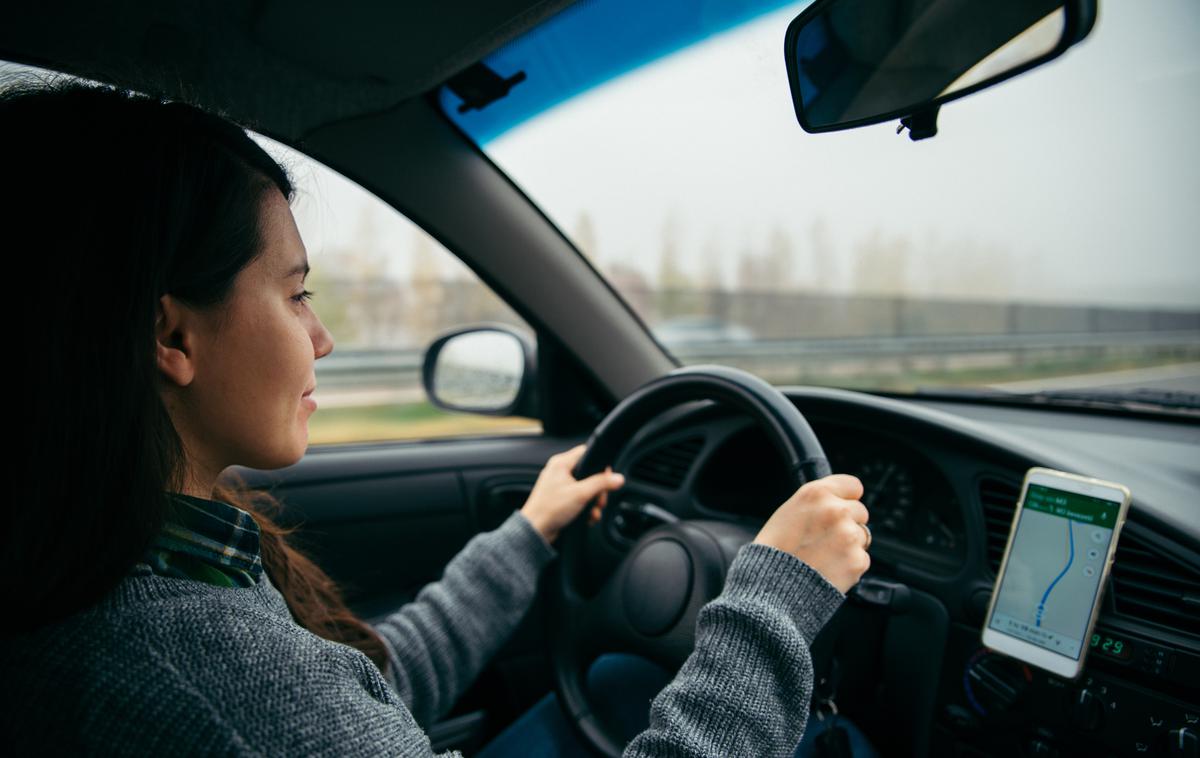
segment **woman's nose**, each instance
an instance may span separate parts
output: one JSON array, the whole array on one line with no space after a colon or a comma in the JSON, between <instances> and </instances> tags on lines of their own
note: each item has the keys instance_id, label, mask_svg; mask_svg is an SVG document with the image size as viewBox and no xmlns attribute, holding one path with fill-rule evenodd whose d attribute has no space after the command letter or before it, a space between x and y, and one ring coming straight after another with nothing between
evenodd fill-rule
<instances>
[{"instance_id":1,"label":"woman's nose","mask_svg":"<svg viewBox=\"0 0 1200 758\"><path fill-rule=\"evenodd\" d=\"M316 321L316 327L313 337L313 341L315 358L319 359L332 352L334 345L334 341L331 333L318 318Z\"/></svg>"}]
</instances>

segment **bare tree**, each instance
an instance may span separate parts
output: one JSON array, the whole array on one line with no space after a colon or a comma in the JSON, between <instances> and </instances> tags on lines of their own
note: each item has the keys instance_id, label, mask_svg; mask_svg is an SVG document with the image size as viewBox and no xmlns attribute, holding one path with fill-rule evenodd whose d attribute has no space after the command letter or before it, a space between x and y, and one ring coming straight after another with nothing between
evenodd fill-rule
<instances>
[{"instance_id":1,"label":"bare tree","mask_svg":"<svg viewBox=\"0 0 1200 758\"><path fill-rule=\"evenodd\" d=\"M820 292L827 292L838 289L838 270L836 253L834 249L827 220L822 216L818 216L812 223L809 229L809 265L807 269L806 276L802 276L801 287Z\"/></svg>"},{"instance_id":2,"label":"bare tree","mask_svg":"<svg viewBox=\"0 0 1200 758\"><path fill-rule=\"evenodd\" d=\"M441 268L437 259L438 253L432 241L421 230L415 230L412 250L411 277L408 290L410 294L407 321L414 339L421 345L427 344L446 325L442 316L445 297Z\"/></svg>"},{"instance_id":3,"label":"bare tree","mask_svg":"<svg viewBox=\"0 0 1200 758\"><path fill-rule=\"evenodd\" d=\"M583 255L595 266L597 246L594 225L587 211L582 211L576 221L573 237L573 241Z\"/></svg>"},{"instance_id":4,"label":"bare tree","mask_svg":"<svg viewBox=\"0 0 1200 758\"><path fill-rule=\"evenodd\" d=\"M668 217L664 223L659 263L658 280L660 311L660 317L668 318L685 312L694 285L687 273L680 263L680 248L678 227L674 217Z\"/></svg>"},{"instance_id":5,"label":"bare tree","mask_svg":"<svg viewBox=\"0 0 1200 758\"><path fill-rule=\"evenodd\" d=\"M911 244L906 236L885 237L878 228L873 228L869 235L855 246L853 288L859 292L865 294L894 295L901 296L907 292L907 281Z\"/></svg>"}]
</instances>

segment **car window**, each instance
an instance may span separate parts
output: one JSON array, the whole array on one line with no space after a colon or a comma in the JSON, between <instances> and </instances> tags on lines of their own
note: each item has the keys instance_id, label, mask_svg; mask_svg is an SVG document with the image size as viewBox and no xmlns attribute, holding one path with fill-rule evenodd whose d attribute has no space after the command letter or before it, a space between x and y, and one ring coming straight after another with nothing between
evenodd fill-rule
<instances>
[{"instance_id":1,"label":"car window","mask_svg":"<svg viewBox=\"0 0 1200 758\"><path fill-rule=\"evenodd\" d=\"M482 108L460 111L452 88L442 90L443 107L562 229L633 307L668 351L685 363L728 363L780 384L799 383L906 392L950 385L1018 390L1087 386L1132 392L1150 387L1200 392L1200 214L1200 150L1194 127L1200 115L1200 5L1188 0L1155 3L1153 13L1138 3L1103 3L1092 36L1051 64L942 108L937 137L913 143L893 123L822 135L806 135L796 123L782 55L785 28L807 3L745 2L728 18L699 6L667 50L638 49L639 28L658 23L651 7L602 2L578 5L485 60L502 77L524 74L509 95ZM604 20L605 7L627 14L616 25ZM604 45L588 43L589 29L609 34Z\"/></svg>"},{"instance_id":2,"label":"car window","mask_svg":"<svg viewBox=\"0 0 1200 758\"><path fill-rule=\"evenodd\" d=\"M502 323L533 335L533 330L465 265L426 232L365 189L300 152L262 136L251 133L286 168L297 189L292 207L312 268L305 285L316 296L309 302L334 337L334 351L316 362L318 412L309 421L310 445L506 433L541 433L540 420L520 417L505 418L440 410L429 402L421 381L423 351L440 334L453 328L485 323ZM57 79L65 75L0 61L0 86L20 81Z\"/></svg>"},{"instance_id":3,"label":"car window","mask_svg":"<svg viewBox=\"0 0 1200 758\"><path fill-rule=\"evenodd\" d=\"M540 420L520 417L505 418L445 411L430 404L420 378L424 350L437 336L454 328L486 323L503 323L533 336L533 330L470 269L421 228L361 186L302 153L257 134L255 138L289 170L297 189L292 208L312 265L306 287L316 294L310 303L335 338L334 351L316 363L318 412L310 419L310 444L441 437L502 433L541 433Z\"/></svg>"}]
</instances>

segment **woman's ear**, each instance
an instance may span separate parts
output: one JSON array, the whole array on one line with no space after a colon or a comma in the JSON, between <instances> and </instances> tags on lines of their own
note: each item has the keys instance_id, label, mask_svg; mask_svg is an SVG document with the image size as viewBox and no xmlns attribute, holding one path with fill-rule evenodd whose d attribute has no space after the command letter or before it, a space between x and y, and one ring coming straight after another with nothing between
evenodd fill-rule
<instances>
[{"instance_id":1,"label":"woman's ear","mask_svg":"<svg viewBox=\"0 0 1200 758\"><path fill-rule=\"evenodd\" d=\"M194 343L192 310L168 294L162 295L156 308L155 334L157 365L162 375L178 386L186 386L191 383L195 375L195 370L193 349Z\"/></svg>"}]
</instances>

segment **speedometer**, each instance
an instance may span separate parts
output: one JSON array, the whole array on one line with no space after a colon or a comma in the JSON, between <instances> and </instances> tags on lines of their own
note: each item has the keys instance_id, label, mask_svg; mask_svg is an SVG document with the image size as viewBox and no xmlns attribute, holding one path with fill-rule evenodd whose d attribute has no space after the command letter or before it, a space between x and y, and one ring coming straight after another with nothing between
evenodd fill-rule
<instances>
[{"instance_id":1,"label":"speedometer","mask_svg":"<svg viewBox=\"0 0 1200 758\"><path fill-rule=\"evenodd\" d=\"M938 563L948 567L960 565L965 553L961 508L945 475L924 456L913 450L909 444L870 431L844 428L823 428L819 431L835 471L850 474L859 478L863 485L862 501L870 513L870 529L880 540L875 554L884 557L901 550L920 555L926 568Z\"/></svg>"},{"instance_id":2,"label":"speedometer","mask_svg":"<svg viewBox=\"0 0 1200 758\"><path fill-rule=\"evenodd\" d=\"M880 459L870 459L861 465L858 474L864 488L862 500L870 512L872 524L894 533L904 533L912 516L914 484L911 473L898 462Z\"/></svg>"}]
</instances>

